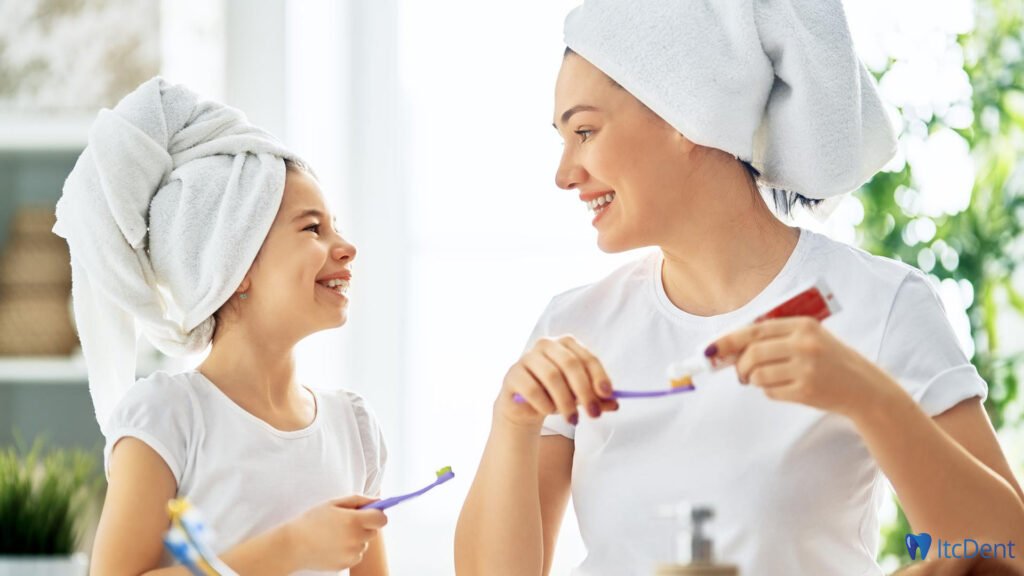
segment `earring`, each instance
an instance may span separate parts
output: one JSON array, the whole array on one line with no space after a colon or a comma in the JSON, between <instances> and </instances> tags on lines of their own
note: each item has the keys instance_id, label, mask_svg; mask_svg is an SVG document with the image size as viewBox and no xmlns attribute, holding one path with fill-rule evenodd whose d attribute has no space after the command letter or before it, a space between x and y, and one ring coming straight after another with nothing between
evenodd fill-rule
<instances>
[{"instance_id":1,"label":"earring","mask_svg":"<svg viewBox=\"0 0 1024 576\"><path fill-rule=\"evenodd\" d=\"M244 300L248 298L248 294L244 292L239 294L240 299Z\"/></svg>"}]
</instances>

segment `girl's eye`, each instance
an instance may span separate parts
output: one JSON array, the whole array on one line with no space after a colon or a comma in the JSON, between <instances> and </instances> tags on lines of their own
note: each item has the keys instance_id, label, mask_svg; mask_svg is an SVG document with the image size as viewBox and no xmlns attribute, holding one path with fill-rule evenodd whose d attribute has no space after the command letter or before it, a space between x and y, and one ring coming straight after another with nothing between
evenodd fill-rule
<instances>
[{"instance_id":1,"label":"girl's eye","mask_svg":"<svg viewBox=\"0 0 1024 576\"><path fill-rule=\"evenodd\" d=\"M587 141L590 136L593 132L593 130L586 129L574 130L574 132L581 137L581 142Z\"/></svg>"},{"instance_id":2,"label":"girl's eye","mask_svg":"<svg viewBox=\"0 0 1024 576\"><path fill-rule=\"evenodd\" d=\"M303 229L303 231L312 231L315 233L319 233L319 229L320 225L319 223L315 223L310 225Z\"/></svg>"}]
</instances>

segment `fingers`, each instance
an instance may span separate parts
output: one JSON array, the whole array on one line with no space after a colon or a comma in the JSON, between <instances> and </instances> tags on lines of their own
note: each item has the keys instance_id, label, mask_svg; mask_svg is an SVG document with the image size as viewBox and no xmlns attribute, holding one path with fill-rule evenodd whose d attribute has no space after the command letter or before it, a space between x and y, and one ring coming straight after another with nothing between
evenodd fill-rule
<instances>
[{"instance_id":1,"label":"fingers","mask_svg":"<svg viewBox=\"0 0 1024 576\"><path fill-rule=\"evenodd\" d=\"M553 401L541 384L527 368L522 360L511 367L507 377L516 383L513 387L513 393L517 394L523 398L537 413L546 415L554 413L557 409Z\"/></svg>"},{"instance_id":2,"label":"fingers","mask_svg":"<svg viewBox=\"0 0 1024 576\"><path fill-rule=\"evenodd\" d=\"M553 402L557 411L571 424L575 425L578 419L575 398L559 366L545 354L541 352L528 354L521 361L524 366L530 373L538 384ZM525 398L530 401L532 395L526 394Z\"/></svg>"},{"instance_id":3,"label":"fingers","mask_svg":"<svg viewBox=\"0 0 1024 576\"><path fill-rule=\"evenodd\" d=\"M804 317L767 320L741 328L717 339L704 351L708 357L715 356L721 358L727 358L731 356L738 356L751 344L755 341L786 336L808 322L815 322L815 320Z\"/></svg>"},{"instance_id":4,"label":"fingers","mask_svg":"<svg viewBox=\"0 0 1024 576\"><path fill-rule=\"evenodd\" d=\"M580 344L573 338L567 336L560 340L564 346L570 350L582 361L583 365L589 376L589 379L593 389L601 399L611 399L613 391L611 381L600 361L588 350Z\"/></svg>"},{"instance_id":5,"label":"fingers","mask_svg":"<svg viewBox=\"0 0 1024 576\"><path fill-rule=\"evenodd\" d=\"M355 494L344 497L331 500L330 503L335 506L348 509L354 510L378 500L378 498L373 498L359 494Z\"/></svg>"},{"instance_id":6,"label":"fingers","mask_svg":"<svg viewBox=\"0 0 1024 576\"><path fill-rule=\"evenodd\" d=\"M752 372L759 367L786 361L792 356L792 344L785 338L771 338L766 340L755 341L746 347L741 354L736 364L736 371L740 382L747 383L751 381Z\"/></svg>"},{"instance_id":7,"label":"fingers","mask_svg":"<svg viewBox=\"0 0 1024 576\"><path fill-rule=\"evenodd\" d=\"M794 374L793 363L786 361L776 363L759 365L753 369L747 379L740 381L745 384L752 384L761 388L771 388L778 387L793 382L794 378Z\"/></svg>"},{"instance_id":8,"label":"fingers","mask_svg":"<svg viewBox=\"0 0 1024 576\"><path fill-rule=\"evenodd\" d=\"M593 418L600 415L599 401L591 381L591 376L584 364L584 360L579 356L563 342L559 342L560 345L549 346L542 351L561 371L575 399L574 405L583 406L589 416Z\"/></svg>"},{"instance_id":9,"label":"fingers","mask_svg":"<svg viewBox=\"0 0 1024 576\"><path fill-rule=\"evenodd\" d=\"M382 511L373 509L368 510L362 510L358 511L358 518L362 527L365 529L375 532L387 525L388 521L386 514Z\"/></svg>"},{"instance_id":10,"label":"fingers","mask_svg":"<svg viewBox=\"0 0 1024 576\"><path fill-rule=\"evenodd\" d=\"M506 392L512 395L515 403L527 405L541 415L560 413L572 426L578 423L578 406L582 405L588 415L595 418L605 411L618 410L618 403L612 396L610 379L598 359L569 335L556 339L540 339L510 370L506 377Z\"/></svg>"}]
</instances>

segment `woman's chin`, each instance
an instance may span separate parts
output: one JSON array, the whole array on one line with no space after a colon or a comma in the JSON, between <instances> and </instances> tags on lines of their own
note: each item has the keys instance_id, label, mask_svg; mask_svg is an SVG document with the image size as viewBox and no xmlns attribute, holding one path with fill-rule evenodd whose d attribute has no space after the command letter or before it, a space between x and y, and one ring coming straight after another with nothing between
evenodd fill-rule
<instances>
[{"instance_id":1,"label":"woman's chin","mask_svg":"<svg viewBox=\"0 0 1024 576\"><path fill-rule=\"evenodd\" d=\"M614 254L640 247L629 242L624 238L613 235L599 233L597 240L598 248L603 252L609 254Z\"/></svg>"}]
</instances>

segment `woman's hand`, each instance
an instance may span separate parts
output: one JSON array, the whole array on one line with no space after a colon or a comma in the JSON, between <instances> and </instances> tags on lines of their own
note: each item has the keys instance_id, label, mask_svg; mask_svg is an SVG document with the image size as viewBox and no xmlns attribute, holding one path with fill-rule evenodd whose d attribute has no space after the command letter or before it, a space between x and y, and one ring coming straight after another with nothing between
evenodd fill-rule
<instances>
[{"instance_id":1,"label":"woman's hand","mask_svg":"<svg viewBox=\"0 0 1024 576\"><path fill-rule=\"evenodd\" d=\"M339 571L359 564L372 539L377 537L379 530L388 523L385 514L377 509L360 510L356 509L377 499L354 495L348 497L332 500L308 510L302 515L284 526L289 547L296 560L295 565L304 570L325 571Z\"/></svg>"},{"instance_id":2,"label":"woman's hand","mask_svg":"<svg viewBox=\"0 0 1024 576\"><path fill-rule=\"evenodd\" d=\"M545 416L558 412L573 426L577 423L579 405L590 417L597 418L602 412L618 410L618 403L612 396L612 384L600 361L570 335L554 339L542 338L510 368L504 379L503 386L495 405L495 416L515 425L539 428ZM513 398L517 394L525 401L518 402Z\"/></svg>"},{"instance_id":3,"label":"woman's hand","mask_svg":"<svg viewBox=\"0 0 1024 576\"><path fill-rule=\"evenodd\" d=\"M768 320L740 329L717 340L708 349L709 356L724 358L737 355L736 371L741 383L760 387L769 398L799 403L854 418L875 406L887 394L899 389L898 384L880 368L840 341L815 319L800 317Z\"/></svg>"}]
</instances>

